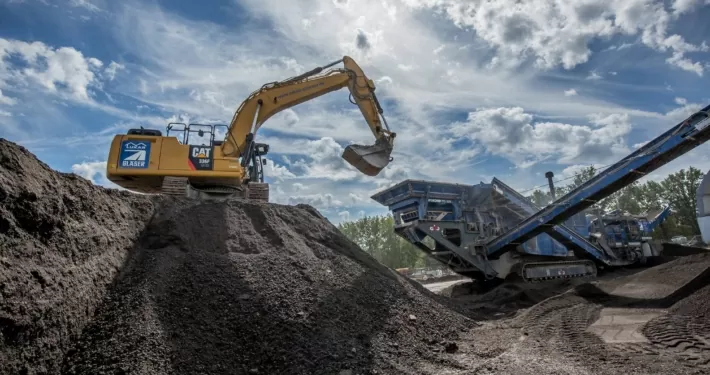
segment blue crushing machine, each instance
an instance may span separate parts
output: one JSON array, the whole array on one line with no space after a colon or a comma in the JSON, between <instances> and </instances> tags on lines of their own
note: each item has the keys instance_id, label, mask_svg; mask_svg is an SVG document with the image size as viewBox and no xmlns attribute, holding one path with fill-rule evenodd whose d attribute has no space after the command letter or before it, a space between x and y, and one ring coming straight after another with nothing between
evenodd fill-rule
<instances>
[{"instance_id":1,"label":"blue crushing machine","mask_svg":"<svg viewBox=\"0 0 710 375\"><path fill-rule=\"evenodd\" d=\"M648 259L659 255L659 251L651 244L650 232L664 220L670 212L668 208L650 217L630 216L616 213L596 215L584 211L594 204L707 141L710 137L710 104L570 192L541 209L495 177L490 183L470 185L414 180L407 180L375 194L371 198L388 208L393 215L395 232L459 274L474 279L486 281L500 280L517 275L529 282L563 278L594 277L600 267L611 268L645 263Z\"/></svg>"}]
</instances>

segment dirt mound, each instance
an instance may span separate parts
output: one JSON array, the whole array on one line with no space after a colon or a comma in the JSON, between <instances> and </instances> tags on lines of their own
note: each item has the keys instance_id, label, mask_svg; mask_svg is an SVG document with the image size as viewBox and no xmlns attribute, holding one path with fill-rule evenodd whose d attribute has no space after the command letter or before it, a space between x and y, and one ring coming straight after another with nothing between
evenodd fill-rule
<instances>
[{"instance_id":1,"label":"dirt mound","mask_svg":"<svg viewBox=\"0 0 710 375\"><path fill-rule=\"evenodd\" d=\"M0 373L135 373L139 374L228 373L358 374L365 373L435 373L448 366L457 334L477 324L432 300L429 292L376 262L309 206L296 207L243 202L209 203L138 195L100 188L77 176L55 172L18 146L4 141L0 143L0 246L0 329Z\"/></svg>"},{"instance_id":2,"label":"dirt mound","mask_svg":"<svg viewBox=\"0 0 710 375\"><path fill-rule=\"evenodd\" d=\"M0 373L57 372L64 352L91 318L91 314L103 297L107 287L125 260L129 249L152 214L153 204L145 197L98 187L75 175L55 172L23 148L0 138Z\"/></svg>"},{"instance_id":3,"label":"dirt mound","mask_svg":"<svg viewBox=\"0 0 710 375\"><path fill-rule=\"evenodd\" d=\"M179 201L165 203L143 235L131 260L93 325L86 330L76 350L67 357L65 370L71 374L121 370L142 373L334 373L350 370L362 373L372 369L386 373L435 371L447 341L473 322L442 308L396 273L382 266L347 239L311 208L235 201L197 204Z\"/></svg>"}]
</instances>

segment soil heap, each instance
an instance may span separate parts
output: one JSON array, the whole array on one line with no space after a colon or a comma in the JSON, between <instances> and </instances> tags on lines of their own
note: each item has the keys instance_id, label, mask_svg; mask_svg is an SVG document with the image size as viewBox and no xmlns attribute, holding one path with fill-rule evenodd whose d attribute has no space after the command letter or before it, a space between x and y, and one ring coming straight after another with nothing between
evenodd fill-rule
<instances>
[{"instance_id":1,"label":"soil heap","mask_svg":"<svg viewBox=\"0 0 710 375\"><path fill-rule=\"evenodd\" d=\"M378 263L340 233L313 208L237 201L202 203L183 199L138 195L98 187L78 177L53 171L23 148L0 139L0 277L0 330L0 373L123 373L152 374L287 373L292 374L433 373L450 365L449 354L457 350L452 340L476 323L434 301L428 291Z\"/></svg>"},{"instance_id":2,"label":"soil heap","mask_svg":"<svg viewBox=\"0 0 710 375\"><path fill-rule=\"evenodd\" d=\"M63 354L86 325L127 256L130 249L152 214L153 204L147 197L114 190L103 189L75 175L55 172L24 148L0 138L0 374L57 373Z\"/></svg>"}]
</instances>

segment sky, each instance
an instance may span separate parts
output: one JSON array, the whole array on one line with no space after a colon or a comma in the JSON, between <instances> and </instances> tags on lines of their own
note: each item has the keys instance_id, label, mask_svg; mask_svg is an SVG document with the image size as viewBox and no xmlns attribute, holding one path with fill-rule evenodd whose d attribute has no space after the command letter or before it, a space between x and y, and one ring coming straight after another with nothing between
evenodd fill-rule
<instances>
[{"instance_id":1,"label":"sky","mask_svg":"<svg viewBox=\"0 0 710 375\"><path fill-rule=\"evenodd\" d=\"M362 175L340 158L345 145L374 143L374 138L357 107L350 103L346 88L282 111L263 124L256 139L271 146L264 176L271 186L271 202L286 204L311 203L334 223L388 212L370 196L408 178L476 185L497 177L523 194L546 183L544 172L551 171L561 180L583 166L611 164L710 103L710 0L496 0L215 0L200 2L185 0L0 0L0 136L24 146L55 170L76 173L102 186L117 187L105 179L105 163L112 137L136 126L164 130L169 121L228 124L241 101L265 83L286 79L350 55L374 82L389 127L397 133L392 163L376 177ZM690 166L710 171L710 145L702 145L640 180L656 179Z\"/></svg>"}]
</instances>

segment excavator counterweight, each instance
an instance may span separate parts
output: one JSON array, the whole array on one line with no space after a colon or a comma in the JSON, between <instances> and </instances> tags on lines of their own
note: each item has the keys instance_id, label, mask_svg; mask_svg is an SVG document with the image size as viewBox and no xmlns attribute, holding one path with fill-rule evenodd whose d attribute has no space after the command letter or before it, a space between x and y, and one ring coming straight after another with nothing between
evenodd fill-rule
<instances>
[{"instance_id":1,"label":"excavator counterweight","mask_svg":"<svg viewBox=\"0 0 710 375\"><path fill-rule=\"evenodd\" d=\"M114 137L109 153L107 165L107 178L118 185L130 190L143 193L160 193L176 195L185 195L202 199L219 199L238 196L250 199L268 200L268 185L264 183L263 166L267 161L261 158L268 153L268 145L257 143L255 139L258 130L265 121L278 112L345 87L350 90L350 101L358 106L375 138L374 145L348 145L341 157L366 176L377 176L392 160L391 155L396 134L390 131L375 93L375 86L353 59L345 55L342 59L286 80L268 83L248 96L237 109L229 125L181 124L169 123L165 137L158 129L130 129L127 134L119 134ZM215 139L222 126L226 129L223 141ZM325 70L342 61L344 68ZM171 131L182 132L182 137L169 135ZM200 139L195 144L195 132Z\"/></svg>"}]
</instances>

